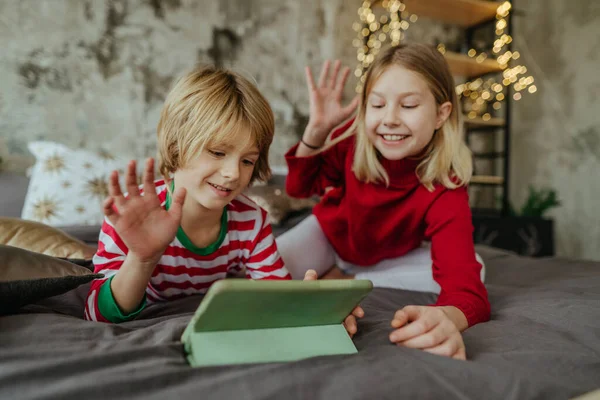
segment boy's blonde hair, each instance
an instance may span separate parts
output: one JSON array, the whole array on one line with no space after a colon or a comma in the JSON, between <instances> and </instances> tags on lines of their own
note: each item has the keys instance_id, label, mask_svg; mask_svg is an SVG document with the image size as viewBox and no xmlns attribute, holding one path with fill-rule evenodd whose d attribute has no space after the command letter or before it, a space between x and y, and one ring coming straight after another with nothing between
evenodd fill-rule
<instances>
[{"instance_id":1,"label":"boy's blonde hair","mask_svg":"<svg viewBox=\"0 0 600 400\"><path fill-rule=\"evenodd\" d=\"M183 76L177 81L165 100L157 130L158 146L159 172L168 180L171 173L185 166L202 152L206 146L223 145L234 145L234 138L237 133L242 132L248 135L248 143L255 143L259 150L259 157L255 165L251 181L258 180L264 181L269 179L271 172L268 160L268 153L273 137L275 126L273 112L266 99L250 81L237 73L210 66L198 66Z\"/></svg>"},{"instance_id":2,"label":"boy's blonde hair","mask_svg":"<svg viewBox=\"0 0 600 400\"><path fill-rule=\"evenodd\" d=\"M421 183L432 192L434 183L438 183L449 189L453 189L468 184L472 174L472 162L471 153L463 139L463 127L462 114L455 90L455 84L444 56L434 48L423 44L409 43L389 48L380 54L368 69L356 120L352 128L345 134L329 143L329 147L351 135L357 133L353 170L359 180L367 182L383 182L389 185L389 177L379 160L378 152L367 136L365 130L365 116L368 96L375 82L389 66L398 65L417 73L424 79L431 91L438 107L447 101L452 104L451 114L441 128L435 132L431 141L426 148L416 171Z\"/></svg>"}]
</instances>

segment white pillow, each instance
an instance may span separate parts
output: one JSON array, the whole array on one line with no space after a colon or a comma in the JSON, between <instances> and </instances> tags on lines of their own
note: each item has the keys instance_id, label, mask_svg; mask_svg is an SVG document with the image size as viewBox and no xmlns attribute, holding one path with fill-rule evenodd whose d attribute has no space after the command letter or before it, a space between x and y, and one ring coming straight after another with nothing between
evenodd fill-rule
<instances>
[{"instance_id":1,"label":"white pillow","mask_svg":"<svg viewBox=\"0 0 600 400\"><path fill-rule=\"evenodd\" d=\"M80 149L75 150L54 142L37 141L29 143L28 148L37 160L32 168L30 180L21 218L40 222L53 226L90 225L101 225L103 220L102 203L108 194L107 184L110 173L114 170L119 170L121 178L128 161L104 151L96 152Z\"/></svg>"}]
</instances>

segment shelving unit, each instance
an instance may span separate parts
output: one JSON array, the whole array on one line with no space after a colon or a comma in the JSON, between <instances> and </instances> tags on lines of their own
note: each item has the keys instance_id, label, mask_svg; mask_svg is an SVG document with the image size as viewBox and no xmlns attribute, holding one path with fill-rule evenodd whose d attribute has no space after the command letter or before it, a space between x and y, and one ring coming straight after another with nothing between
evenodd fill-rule
<instances>
[{"instance_id":1,"label":"shelving unit","mask_svg":"<svg viewBox=\"0 0 600 400\"><path fill-rule=\"evenodd\" d=\"M472 46L472 40L476 31L480 29L495 29L497 7L502 3L498 1L474 0L402 0L408 13L459 26L465 29L465 42L461 53L446 51L445 55L452 73L456 77L471 79L497 73L502 73L502 69L496 60L488 58L482 60L465 54ZM465 115L463 119L468 145L473 134L479 133L495 135L503 131L503 149L477 153L473 155L475 160L503 160L502 175L496 176L481 174L475 169L471 182L471 186L498 187L502 189L501 202L501 208L495 213L503 216L507 215L509 210L508 196L509 182L510 106L508 102L511 97L510 93L506 93L503 117L493 117L485 120L481 117L470 119ZM511 26L509 17L506 33L511 35ZM485 213L490 214L490 208L486 206ZM474 213L479 211L474 207Z\"/></svg>"},{"instance_id":2,"label":"shelving unit","mask_svg":"<svg viewBox=\"0 0 600 400\"><path fill-rule=\"evenodd\" d=\"M451 73L456 76L462 76L468 78L473 78L492 73L497 73L502 71L497 61L490 59L486 59L479 63L476 59L464 54L451 52L446 52L445 56L450 68Z\"/></svg>"},{"instance_id":3,"label":"shelving unit","mask_svg":"<svg viewBox=\"0 0 600 400\"><path fill-rule=\"evenodd\" d=\"M489 57L473 57L468 54L473 45L473 37L478 30L495 30L498 7L502 5L503 1L481 0L401 0L404 5L403 11L410 15L416 14L418 18L424 17L458 26L465 30L465 40L459 52L445 50L444 54L452 73L459 83L461 79L471 81L477 78L485 79L490 76L502 73L503 69L496 59ZM470 118L465 114L463 118L467 144L471 147L474 134L486 134L485 140L494 142L493 148L474 153L474 175L470 184L470 191L488 194L484 207L473 206L474 215L481 208L488 216L495 206L495 215L502 216L508 215L510 209L508 200L509 180L510 111L510 101L512 97L508 86L504 95L503 115ZM371 7L384 6L389 0L379 0L371 2ZM497 191L496 187L501 189L501 205L499 210L496 203ZM504 33L511 35L511 18L509 18ZM484 162L488 170L479 173L478 169ZM502 160L502 167L499 168L498 160ZM496 148L502 141L501 149ZM402 19L400 10L397 15ZM511 50L509 42L507 50ZM501 139L498 134L503 135Z\"/></svg>"},{"instance_id":4,"label":"shelving unit","mask_svg":"<svg viewBox=\"0 0 600 400\"><path fill-rule=\"evenodd\" d=\"M406 10L419 16L425 16L442 22L454 24L466 28L478 25L491 20L495 18L498 4L494 2L486 2L479 0L404 0L403 2L406 6Z\"/></svg>"}]
</instances>

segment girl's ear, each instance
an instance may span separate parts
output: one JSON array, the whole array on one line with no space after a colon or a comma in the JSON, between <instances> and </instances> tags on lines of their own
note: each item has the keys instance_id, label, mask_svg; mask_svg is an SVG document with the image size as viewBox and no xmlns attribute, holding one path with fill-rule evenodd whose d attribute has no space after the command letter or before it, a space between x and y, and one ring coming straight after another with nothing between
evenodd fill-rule
<instances>
[{"instance_id":1,"label":"girl's ear","mask_svg":"<svg viewBox=\"0 0 600 400\"><path fill-rule=\"evenodd\" d=\"M436 121L436 129L440 129L447 120L449 117L452 111L452 103L448 101L439 106Z\"/></svg>"}]
</instances>

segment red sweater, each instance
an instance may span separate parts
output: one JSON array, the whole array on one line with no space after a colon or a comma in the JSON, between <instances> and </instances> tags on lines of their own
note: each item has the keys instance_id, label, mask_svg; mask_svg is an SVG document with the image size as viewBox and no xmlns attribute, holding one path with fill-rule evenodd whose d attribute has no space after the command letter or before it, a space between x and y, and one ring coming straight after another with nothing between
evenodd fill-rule
<instances>
[{"instance_id":1,"label":"red sweater","mask_svg":"<svg viewBox=\"0 0 600 400\"><path fill-rule=\"evenodd\" d=\"M287 192L294 197L323 196L321 202L313 210L326 236L339 256L345 261L362 266L373 265L384 259L399 257L420 246L423 240L430 240L433 263L433 277L442 289L435 305L444 306L449 305L457 307L464 313L470 326L490 319L490 308L486 290L480 279L481 266L476 260L472 235L473 229L467 191L465 187L451 190L437 184L432 193L422 185L415 173L417 162L413 160L390 161L386 159L381 160L390 178L390 185L359 182L351 170L356 136L351 136L322 153L307 157L295 157L297 145L291 148L286 155L289 171L286 183ZM351 121L334 133L334 137L338 136L351 125Z\"/></svg>"}]
</instances>

